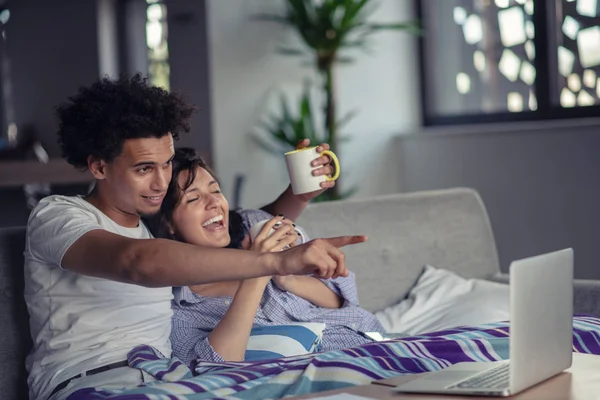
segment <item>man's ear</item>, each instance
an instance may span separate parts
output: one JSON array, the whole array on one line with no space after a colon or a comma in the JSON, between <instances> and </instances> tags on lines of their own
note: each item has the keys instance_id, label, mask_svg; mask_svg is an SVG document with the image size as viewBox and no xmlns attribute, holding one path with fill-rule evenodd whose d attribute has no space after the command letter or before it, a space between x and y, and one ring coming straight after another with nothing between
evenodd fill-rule
<instances>
[{"instance_id":1,"label":"man's ear","mask_svg":"<svg viewBox=\"0 0 600 400\"><path fill-rule=\"evenodd\" d=\"M101 180L106 178L106 162L99 158L90 155L87 159L88 167L89 171L91 172L95 179Z\"/></svg>"}]
</instances>

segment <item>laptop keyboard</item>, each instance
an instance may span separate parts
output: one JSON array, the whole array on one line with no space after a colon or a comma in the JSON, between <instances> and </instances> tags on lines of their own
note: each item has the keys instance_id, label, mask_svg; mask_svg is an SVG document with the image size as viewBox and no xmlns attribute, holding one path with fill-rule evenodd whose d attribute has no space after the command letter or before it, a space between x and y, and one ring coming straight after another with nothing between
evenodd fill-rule
<instances>
[{"instance_id":1,"label":"laptop keyboard","mask_svg":"<svg viewBox=\"0 0 600 400\"><path fill-rule=\"evenodd\" d=\"M474 376L448 387L450 389L501 389L509 387L509 364L507 363Z\"/></svg>"}]
</instances>

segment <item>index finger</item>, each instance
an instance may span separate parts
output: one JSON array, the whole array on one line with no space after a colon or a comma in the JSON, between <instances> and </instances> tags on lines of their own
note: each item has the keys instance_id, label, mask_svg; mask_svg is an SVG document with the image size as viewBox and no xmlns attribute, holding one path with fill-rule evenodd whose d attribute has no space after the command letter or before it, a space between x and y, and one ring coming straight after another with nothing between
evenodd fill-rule
<instances>
[{"instance_id":1,"label":"index finger","mask_svg":"<svg viewBox=\"0 0 600 400\"><path fill-rule=\"evenodd\" d=\"M328 150L330 150L330 145L327 143L321 143L317 148L317 152L321 153L322 152Z\"/></svg>"},{"instance_id":2,"label":"index finger","mask_svg":"<svg viewBox=\"0 0 600 400\"><path fill-rule=\"evenodd\" d=\"M368 238L364 235L357 235L353 236L343 236L327 238L321 239L333 246L338 248L350 245L366 242Z\"/></svg>"},{"instance_id":3,"label":"index finger","mask_svg":"<svg viewBox=\"0 0 600 400\"><path fill-rule=\"evenodd\" d=\"M303 139L299 141L296 146L296 149L303 149L309 146L310 144L310 139Z\"/></svg>"}]
</instances>

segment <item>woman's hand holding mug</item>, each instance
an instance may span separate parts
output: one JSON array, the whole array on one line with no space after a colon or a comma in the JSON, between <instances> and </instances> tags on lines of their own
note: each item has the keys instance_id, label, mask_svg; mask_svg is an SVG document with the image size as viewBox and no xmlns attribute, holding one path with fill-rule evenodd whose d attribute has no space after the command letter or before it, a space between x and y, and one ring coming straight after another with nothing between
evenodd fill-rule
<instances>
[{"instance_id":1,"label":"woman's hand holding mug","mask_svg":"<svg viewBox=\"0 0 600 400\"><path fill-rule=\"evenodd\" d=\"M251 227L249 233L250 243L247 249L263 252L275 252L287 249L298 243L304 243L305 239L304 234L290 221L281 216L278 216L271 219L267 219L260 221Z\"/></svg>"}]
</instances>

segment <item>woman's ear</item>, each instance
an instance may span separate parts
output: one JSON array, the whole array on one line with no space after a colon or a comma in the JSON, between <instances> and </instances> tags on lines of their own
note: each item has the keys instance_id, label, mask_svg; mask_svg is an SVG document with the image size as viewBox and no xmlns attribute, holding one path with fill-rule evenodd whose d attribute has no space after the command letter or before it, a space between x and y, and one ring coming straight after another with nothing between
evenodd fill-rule
<instances>
[{"instance_id":1,"label":"woman's ear","mask_svg":"<svg viewBox=\"0 0 600 400\"><path fill-rule=\"evenodd\" d=\"M168 233L172 236L175 236L175 231L171 223L169 222L166 223Z\"/></svg>"},{"instance_id":2,"label":"woman's ear","mask_svg":"<svg viewBox=\"0 0 600 400\"><path fill-rule=\"evenodd\" d=\"M159 220L160 230L161 231L163 235L170 235L172 239L173 238L175 237L175 230L173 225L171 221L169 221L167 217L163 214L164 215L161 215Z\"/></svg>"},{"instance_id":3,"label":"woman's ear","mask_svg":"<svg viewBox=\"0 0 600 400\"><path fill-rule=\"evenodd\" d=\"M241 244L242 249L245 250L249 250L251 246L252 242L250 235L250 233L248 233L244 238Z\"/></svg>"}]
</instances>

